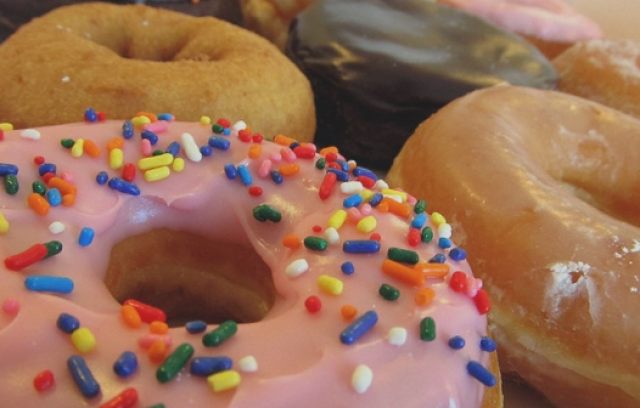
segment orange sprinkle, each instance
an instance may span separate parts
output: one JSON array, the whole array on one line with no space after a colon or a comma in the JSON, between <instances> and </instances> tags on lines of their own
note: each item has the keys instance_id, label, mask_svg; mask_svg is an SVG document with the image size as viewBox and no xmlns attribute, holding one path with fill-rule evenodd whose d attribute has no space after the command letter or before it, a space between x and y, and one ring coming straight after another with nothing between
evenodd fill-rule
<instances>
[{"instance_id":1,"label":"orange sprinkle","mask_svg":"<svg viewBox=\"0 0 640 408\"><path fill-rule=\"evenodd\" d=\"M435 291L429 287L425 287L427 288L422 288L416 293L415 298L415 303L419 306L425 307L430 305L435 297Z\"/></svg>"},{"instance_id":2,"label":"orange sprinkle","mask_svg":"<svg viewBox=\"0 0 640 408\"><path fill-rule=\"evenodd\" d=\"M148 118L151 122L155 122L158 120L156 115L154 113L146 112L137 112L135 116L143 116Z\"/></svg>"},{"instance_id":3,"label":"orange sprinkle","mask_svg":"<svg viewBox=\"0 0 640 408\"><path fill-rule=\"evenodd\" d=\"M168 333L169 328L166 322L160 321L154 321L150 323L150 332L156 334L160 334L160 335Z\"/></svg>"},{"instance_id":4,"label":"orange sprinkle","mask_svg":"<svg viewBox=\"0 0 640 408\"><path fill-rule=\"evenodd\" d=\"M91 140L85 138L83 148L85 153L94 158L99 157L101 152L100 149L96 143Z\"/></svg>"},{"instance_id":5,"label":"orange sprinkle","mask_svg":"<svg viewBox=\"0 0 640 408\"><path fill-rule=\"evenodd\" d=\"M279 134L274 137L273 141L277 144L284 146L289 146L296 141L295 140L295 139L289 137L281 134Z\"/></svg>"},{"instance_id":6,"label":"orange sprinkle","mask_svg":"<svg viewBox=\"0 0 640 408\"><path fill-rule=\"evenodd\" d=\"M62 195L71 194L75 194L77 190L75 186L69 182L59 177L53 177L49 178L48 183L49 188L56 188L60 191Z\"/></svg>"},{"instance_id":7,"label":"orange sprinkle","mask_svg":"<svg viewBox=\"0 0 640 408\"><path fill-rule=\"evenodd\" d=\"M407 218L411 216L412 212L412 207L407 203L400 203L392 199L386 197L382 199L381 205L386 202L390 212L401 217Z\"/></svg>"},{"instance_id":8,"label":"orange sprinkle","mask_svg":"<svg viewBox=\"0 0 640 408\"><path fill-rule=\"evenodd\" d=\"M69 194L64 194L62 197L62 205L68 207L75 205L76 195L75 193L67 193Z\"/></svg>"},{"instance_id":9,"label":"orange sprinkle","mask_svg":"<svg viewBox=\"0 0 640 408\"><path fill-rule=\"evenodd\" d=\"M125 304L121 309L121 315L126 325L132 328L136 328L140 327L141 323L141 318L137 310L133 306Z\"/></svg>"},{"instance_id":10,"label":"orange sprinkle","mask_svg":"<svg viewBox=\"0 0 640 408\"><path fill-rule=\"evenodd\" d=\"M110 139L107 144L107 150L109 151L115 148L122 148L124 145L124 138L120 136L117 136Z\"/></svg>"},{"instance_id":11,"label":"orange sprinkle","mask_svg":"<svg viewBox=\"0 0 640 408\"><path fill-rule=\"evenodd\" d=\"M285 177L294 175L298 173L300 169L299 165L296 163L287 163L280 165L279 170L279 172Z\"/></svg>"},{"instance_id":12,"label":"orange sprinkle","mask_svg":"<svg viewBox=\"0 0 640 408\"><path fill-rule=\"evenodd\" d=\"M413 286L422 286L425 282L425 278L421 270L415 269L389 259L384 259L382 266L382 269L385 274L393 278Z\"/></svg>"},{"instance_id":13,"label":"orange sprinkle","mask_svg":"<svg viewBox=\"0 0 640 408\"><path fill-rule=\"evenodd\" d=\"M288 234L283 238L282 242L283 246L293 250L298 249L301 245L301 240L297 235L293 234Z\"/></svg>"},{"instance_id":14,"label":"orange sprinkle","mask_svg":"<svg viewBox=\"0 0 640 408\"><path fill-rule=\"evenodd\" d=\"M29 207L34 210L37 214L43 216L47 215L50 207L50 205L45 198L40 195L36 193L32 193L28 196L27 200Z\"/></svg>"},{"instance_id":15,"label":"orange sprinkle","mask_svg":"<svg viewBox=\"0 0 640 408\"><path fill-rule=\"evenodd\" d=\"M319 153L321 156L325 156L328 154L335 153L333 154L338 154L338 148L335 146L329 146L321 149Z\"/></svg>"},{"instance_id":16,"label":"orange sprinkle","mask_svg":"<svg viewBox=\"0 0 640 408\"><path fill-rule=\"evenodd\" d=\"M449 272L449 265L442 263L436 263L420 262L414 266L414 269L419 270L426 278L441 279L445 279Z\"/></svg>"},{"instance_id":17,"label":"orange sprinkle","mask_svg":"<svg viewBox=\"0 0 640 408\"><path fill-rule=\"evenodd\" d=\"M148 353L151 363L159 364L163 362L166 356L168 349L165 343L162 339L158 339L153 342L149 348Z\"/></svg>"},{"instance_id":18,"label":"orange sprinkle","mask_svg":"<svg viewBox=\"0 0 640 408\"><path fill-rule=\"evenodd\" d=\"M387 200L383 199L379 204L379 205L375 207L377 211L384 213L388 213L389 211L389 201L391 200Z\"/></svg>"},{"instance_id":19,"label":"orange sprinkle","mask_svg":"<svg viewBox=\"0 0 640 408\"><path fill-rule=\"evenodd\" d=\"M340 312L345 321L349 321L353 320L353 319L357 314L357 309L355 306L348 304L341 306Z\"/></svg>"},{"instance_id":20,"label":"orange sprinkle","mask_svg":"<svg viewBox=\"0 0 640 408\"><path fill-rule=\"evenodd\" d=\"M249 150L248 154L251 159L256 159L260 157L262 150L262 146L259 144L252 144L249 149Z\"/></svg>"}]
</instances>

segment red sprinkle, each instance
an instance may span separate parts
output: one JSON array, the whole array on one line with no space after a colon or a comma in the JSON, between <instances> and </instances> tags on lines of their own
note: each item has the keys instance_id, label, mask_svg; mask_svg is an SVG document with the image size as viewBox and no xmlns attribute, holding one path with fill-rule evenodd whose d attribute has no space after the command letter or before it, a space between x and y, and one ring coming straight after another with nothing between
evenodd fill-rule
<instances>
[{"instance_id":1,"label":"red sprinkle","mask_svg":"<svg viewBox=\"0 0 640 408\"><path fill-rule=\"evenodd\" d=\"M219 118L216 123L221 126L227 128L231 126L231 123L229 119L223 118Z\"/></svg>"},{"instance_id":2,"label":"red sprinkle","mask_svg":"<svg viewBox=\"0 0 640 408\"><path fill-rule=\"evenodd\" d=\"M0 141L3 141L4 139L4 133L1 129L0 131Z\"/></svg>"},{"instance_id":3,"label":"red sprinkle","mask_svg":"<svg viewBox=\"0 0 640 408\"><path fill-rule=\"evenodd\" d=\"M146 323L150 323L156 320L164 322L166 321L166 316L165 312L160 309L133 299L129 299L124 302L124 305L130 305L135 308L138 312L142 321Z\"/></svg>"},{"instance_id":4,"label":"red sprinkle","mask_svg":"<svg viewBox=\"0 0 640 408\"><path fill-rule=\"evenodd\" d=\"M299 145L301 146L296 146L293 150L297 157L301 159L311 159L315 158L315 150L308 146Z\"/></svg>"},{"instance_id":5,"label":"red sprinkle","mask_svg":"<svg viewBox=\"0 0 640 408\"><path fill-rule=\"evenodd\" d=\"M331 153L327 153L325 157L325 160L329 163L335 162L337 159L338 158L337 153L333 152L329 152Z\"/></svg>"},{"instance_id":6,"label":"red sprinkle","mask_svg":"<svg viewBox=\"0 0 640 408\"><path fill-rule=\"evenodd\" d=\"M375 185L376 181L370 177L364 176L363 177L362 175L357 177L357 180L360 181L365 188L373 188Z\"/></svg>"},{"instance_id":7,"label":"red sprinkle","mask_svg":"<svg viewBox=\"0 0 640 408\"><path fill-rule=\"evenodd\" d=\"M128 408L132 407L137 403L138 399L138 394L135 388L127 388L110 400L101 405L100 404L100 408Z\"/></svg>"},{"instance_id":8,"label":"red sprinkle","mask_svg":"<svg viewBox=\"0 0 640 408\"><path fill-rule=\"evenodd\" d=\"M33 381L33 385L38 392L44 392L52 388L55 384L55 379L53 373L48 369L42 371L36 375Z\"/></svg>"},{"instance_id":9,"label":"red sprinkle","mask_svg":"<svg viewBox=\"0 0 640 408\"><path fill-rule=\"evenodd\" d=\"M126 163L123 168L122 173L122 178L128 182L132 182L135 178L136 172L136 168L134 164L130 163Z\"/></svg>"},{"instance_id":10,"label":"red sprinkle","mask_svg":"<svg viewBox=\"0 0 640 408\"><path fill-rule=\"evenodd\" d=\"M252 139L251 135L251 131L247 129L243 129L238 132L238 137L242 142L246 143L250 143Z\"/></svg>"},{"instance_id":11,"label":"red sprinkle","mask_svg":"<svg viewBox=\"0 0 640 408\"><path fill-rule=\"evenodd\" d=\"M39 155L34 157L34 164L39 165L43 164L45 162L45 158L43 156Z\"/></svg>"},{"instance_id":12,"label":"red sprinkle","mask_svg":"<svg viewBox=\"0 0 640 408\"><path fill-rule=\"evenodd\" d=\"M316 233L318 233L322 232L323 228L319 225L315 225L312 227L312 231Z\"/></svg>"},{"instance_id":13,"label":"red sprinkle","mask_svg":"<svg viewBox=\"0 0 640 408\"><path fill-rule=\"evenodd\" d=\"M467 291L467 275L463 272L457 271L452 274L449 283L449 285L452 290L458 293L463 293Z\"/></svg>"},{"instance_id":14,"label":"red sprinkle","mask_svg":"<svg viewBox=\"0 0 640 408\"><path fill-rule=\"evenodd\" d=\"M259 133L255 133L252 137L252 141L255 143L261 144L264 139L263 135Z\"/></svg>"},{"instance_id":15,"label":"red sprinkle","mask_svg":"<svg viewBox=\"0 0 640 408\"><path fill-rule=\"evenodd\" d=\"M306 308L309 313L314 314L321 310L322 304L322 303L319 297L314 295L311 295L306 299L304 304Z\"/></svg>"},{"instance_id":16,"label":"red sprinkle","mask_svg":"<svg viewBox=\"0 0 640 408\"><path fill-rule=\"evenodd\" d=\"M6 267L10 270L17 271L21 270L33 264L38 262L43 259L47 256L47 248L43 243L39 243L32 246L26 250L18 254L7 257L4 262Z\"/></svg>"},{"instance_id":17,"label":"red sprinkle","mask_svg":"<svg viewBox=\"0 0 640 408\"><path fill-rule=\"evenodd\" d=\"M254 197L258 197L262 195L263 194L263 190L261 187L254 185L252 186L250 186L248 190L249 194Z\"/></svg>"},{"instance_id":18,"label":"red sprinkle","mask_svg":"<svg viewBox=\"0 0 640 408\"><path fill-rule=\"evenodd\" d=\"M42 177L43 181L47 184L48 184L51 178L55 177L55 174L51 172L47 172L49 173L45 173Z\"/></svg>"},{"instance_id":19,"label":"red sprinkle","mask_svg":"<svg viewBox=\"0 0 640 408\"><path fill-rule=\"evenodd\" d=\"M337 181L337 174L331 172L326 173L322 182L319 188L319 195L322 200L327 199L332 193Z\"/></svg>"},{"instance_id":20,"label":"red sprinkle","mask_svg":"<svg viewBox=\"0 0 640 408\"><path fill-rule=\"evenodd\" d=\"M491 304L489 296L485 289L481 287L478 291L476 295L473 299L477 309L480 314L487 314L491 308Z\"/></svg>"},{"instance_id":21,"label":"red sprinkle","mask_svg":"<svg viewBox=\"0 0 640 408\"><path fill-rule=\"evenodd\" d=\"M373 240L377 241L381 241L382 238L380 233L376 232L375 232L370 235L370 239Z\"/></svg>"},{"instance_id":22,"label":"red sprinkle","mask_svg":"<svg viewBox=\"0 0 640 408\"><path fill-rule=\"evenodd\" d=\"M421 241L421 234L419 229L415 228L410 228L407 239L408 239L408 244L413 247L416 247Z\"/></svg>"},{"instance_id":23,"label":"red sprinkle","mask_svg":"<svg viewBox=\"0 0 640 408\"><path fill-rule=\"evenodd\" d=\"M104 122L106 119L106 113L104 112L98 112L96 113L97 117L97 120L100 122Z\"/></svg>"},{"instance_id":24,"label":"red sprinkle","mask_svg":"<svg viewBox=\"0 0 640 408\"><path fill-rule=\"evenodd\" d=\"M327 168L331 168L339 170L342 170L342 168L337 162L333 161L334 162L327 162L326 166Z\"/></svg>"}]
</instances>

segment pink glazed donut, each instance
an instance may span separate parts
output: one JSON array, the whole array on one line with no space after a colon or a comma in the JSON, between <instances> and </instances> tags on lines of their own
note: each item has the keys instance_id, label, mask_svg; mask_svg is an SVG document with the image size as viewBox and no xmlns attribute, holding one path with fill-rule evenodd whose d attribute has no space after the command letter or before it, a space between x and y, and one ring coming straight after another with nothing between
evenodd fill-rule
<instances>
[{"instance_id":1,"label":"pink glazed donut","mask_svg":"<svg viewBox=\"0 0 640 408\"><path fill-rule=\"evenodd\" d=\"M463 249L452 244L450 228L441 214L425 212L425 202L388 186L370 171L345 160L331 147L317 153L315 147L278 135L269 143L242 122L190 123L172 121L170 115L143 114L128 121L97 120L89 109L84 123L13 131L6 123L0 147L0 175L4 179L0 215L0 304L0 345L4 380L0 384L0 394L7 406L100 406L108 408L142 406L324 407L389 406L502 407L494 344L485 331L490 303L480 281L473 277Z\"/></svg>"}]
</instances>

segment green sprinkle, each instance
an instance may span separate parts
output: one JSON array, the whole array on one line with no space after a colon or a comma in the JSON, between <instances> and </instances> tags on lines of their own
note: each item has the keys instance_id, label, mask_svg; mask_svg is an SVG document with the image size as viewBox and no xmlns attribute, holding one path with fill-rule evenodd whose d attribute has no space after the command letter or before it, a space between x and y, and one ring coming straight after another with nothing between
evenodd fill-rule
<instances>
[{"instance_id":1,"label":"green sprinkle","mask_svg":"<svg viewBox=\"0 0 640 408\"><path fill-rule=\"evenodd\" d=\"M379 294L386 300L390 301L394 301L398 299L400 295L400 291L396 288L388 284L382 284L379 289Z\"/></svg>"},{"instance_id":2,"label":"green sprinkle","mask_svg":"<svg viewBox=\"0 0 640 408\"><path fill-rule=\"evenodd\" d=\"M316 251L324 251L326 250L328 246L328 241L320 237L313 236L309 236L309 237L304 238L304 246L308 249Z\"/></svg>"},{"instance_id":3,"label":"green sprinkle","mask_svg":"<svg viewBox=\"0 0 640 408\"><path fill-rule=\"evenodd\" d=\"M316 168L321 170L325 168L326 166L326 161L324 158L320 158L316 161L315 166Z\"/></svg>"},{"instance_id":4,"label":"green sprinkle","mask_svg":"<svg viewBox=\"0 0 640 408\"><path fill-rule=\"evenodd\" d=\"M62 139L60 142L63 148L69 149L72 148L75 143L76 142L72 139Z\"/></svg>"},{"instance_id":5,"label":"green sprinkle","mask_svg":"<svg viewBox=\"0 0 640 408\"><path fill-rule=\"evenodd\" d=\"M163 403L159 403L148 407L149 408L166 408L166 407Z\"/></svg>"},{"instance_id":6,"label":"green sprinkle","mask_svg":"<svg viewBox=\"0 0 640 408\"><path fill-rule=\"evenodd\" d=\"M421 241L425 243L428 243L432 241L433 237L433 230L429 227L425 227L421 232Z\"/></svg>"},{"instance_id":7,"label":"green sprinkle","mask_svg":"<svg viewBox=\"0 0 640 408\"><path fill-rule=\"evenodd\" d=\"M414 210L415 214L419 214L425 212L427 205L426 201L423 199L419 199L414 206Z\"/></svg>"},{"instance_id":8,"label":"green sprinkle","mask_svg":"<svg viewBox=\"0 0 640 408\"><path fill-rule=\"evenodd\" d=\"M217 124L212 125L212 131L217 134L219 134L223 133L224 129L224 127L216 123Z\"/></svg>"},{"instance_id":9,"label":"green sprinkle","mask_svg":"<svg viewBox=\"0 0 640 408\"><path fill-rule=\"evenodd\" d=\"M163 154L166 153L165 151L161 150L157 149L159 150L155 150L152 152L152 156L158 156Z\"/></svg>"},{"instance_id":10,"label":"green sprinkle","mask_svg":"<svg viewBox=\"0 0 640 408\"><path fill-rule=\"evenodd\" d=\"M164 361L160 367L156 370L156 377L159 382L164 383L171 381L179 372L183 368L194 353L194 348L188 343L183 343L174 350Z\"/></svg>"},{"instance_id":11,"label":"green sprinkle","mask_svg":"<svg viewBox=\"0 0 640 408\"><path fill-rule=\"evenodd\" d=\"M421 320L420 325L420 338L424 341L433 341L436 337L436 330L435 321L430 317L426 317Z\"/></svg>"},{"instance_id":12,"label":"green sprinkle","mask_svg":"<svg viewBox=\"0 0 640 408\"><path fill-rule=\"evenodd\" d=\"M204 346L209 347L214 347L218 346L233 336L237 331L237 322L230 320L228 320L219 325L217 328L203 336L203 342Z\"/></svg>"},{"instance_id":13,"label":"green sprinkle","mask_svg":"<svg viewBox=\"0 0 640 408\"><path fill-rule=\"evenodd\" d=\"M282 217L281 213L272 207L266 204L262 204L257 206L253 210L253 215L255 219L261 222L271 221L274 222L280 222Z\"/></svg>"},{"instance_id":14,"label":"green sprinkle","mask_svg":"<svg viewBox=\"0 0 640 408\"><path fill-rule=\"evenodd\" d=\"M410 250L403 249L399 248L392 247L388 249L387 256L390 259L397 262L405 263L414 265L419 262L419 256L417 252Z\"/></svg>"},{"instance_id":15,"label":"green sprinkle","mask_svg":"<svg viewBox=\"0 0 640 408\"><path fill-rule=\"evenodd\" d=\"M57 241L53 240L55 241L50 241L44 244L47 249L47 253L46 258L59 254L62 250L63 246L61 242Z\"/></svg>"},{"instance_id":16,"label":"green sprinkle","mask_svg":"<svg viewBox=\"0 0 640 408\"><path fill-rule=\"evenodd\" d=\"M44 196L46 192L47 189L44 183L38 180L39 181L34 181L32 184L32 191L42 196Z\"/></svg>"},{"instance_id":17,"label":"green sprinkle","mask_svg":"<svg viewBox=\"0 0 640 408\"><path fill-rule=\"evenodd\" d=\"M17 177L13 175L10 174L5 176L4 185L5 183L5 190L8 194L13 195L14 195L18 192L19 188L19 183Z\"/></svg>"}]
</instances>

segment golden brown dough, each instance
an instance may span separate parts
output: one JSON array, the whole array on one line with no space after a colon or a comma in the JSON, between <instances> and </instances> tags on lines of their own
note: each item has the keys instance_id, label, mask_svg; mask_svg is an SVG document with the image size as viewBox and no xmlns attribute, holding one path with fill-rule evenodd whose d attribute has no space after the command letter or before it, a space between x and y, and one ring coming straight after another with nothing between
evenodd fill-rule
<instances>
[{"instance_id":1,"label":"golden brown dough","mask_svg":"<svg viewBox=\"0 0 640 408\"><path fill-rule=\"evenodd\" d=\"M242 0L242 7L243 13L247 27L265 37L276 44L281 49L283 49L287 40L289 26L298 13L299 13L309 6L315 0Z\"/></svg>"},{"instance_id":2,"label":"golden brown dough","mask_svg":"<svg viewBox=\"0 0 640 408\"><path fill-rule=\"evenodd\" d=\"M60 8L26 25L0 46L0 90L0 120L11 120L16 127L28 127L78 121L87 107L106 112L109 118L125 118L142 108L148 111L173 113L179 120L198 120L201 115L245 120L266 136L272 136L279 132L303 141L311 140L315 130L315 113L309 81L274 46L254 34L217 19L205 17L199 18L145 6L120 6L97 3L88 3Z\"/></svg>"},{"instance_id":3,"label":"golden brown dough","mask_svg":"<svg viewBox=\"0 0 640 408\"><path fill-rule=\"evenodd\" d=\"M503 372L515 371L560 407L637 407L640 403L640 327L636 317L640 301L640 159L640 121L610 108L563 93L506 86L500 86L472 93L451 103L422 124L404 146L390 172L389 181L427 199L432 211L441 211L452 225L458 242L468 250L470 262L477 275L482 278L493 300L492 314Z\"/></svg>"}]
</instances>

